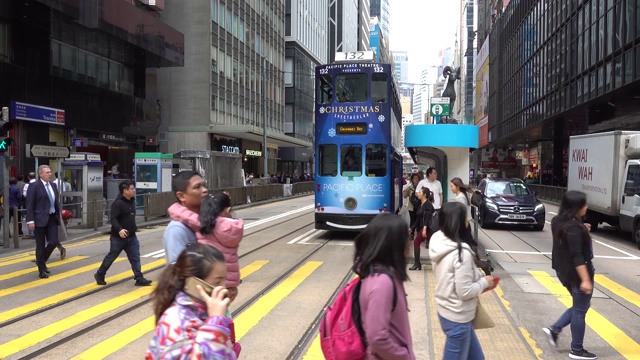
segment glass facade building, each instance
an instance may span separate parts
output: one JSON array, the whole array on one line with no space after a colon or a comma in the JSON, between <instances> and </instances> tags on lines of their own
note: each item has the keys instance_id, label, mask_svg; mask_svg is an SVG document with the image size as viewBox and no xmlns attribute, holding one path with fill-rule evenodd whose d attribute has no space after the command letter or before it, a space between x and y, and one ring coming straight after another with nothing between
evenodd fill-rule
<instances>
[{"instance_id":1,"label":"glass facade building","mask_svg":"<svg viewBox=\"0 0 640 360\"><path fill-rule=\"evenodd\" d=\"M88 1L66 0L0 1L0 105L7 106L13 101L65 110L64 123L50 125L26 120L17 121L13 136L17 139L13 155L17 157L16 170L18 174L34 170L34 160L26 157L24 143L71 147L71 138L83 138L83 143L75 150L97 152L109 167L118 161L123 169L131 169L134 151L155 150L155 146L145 146L145 137L156 135L155 128L159 115L154 81L150 81L157 69L164 67L181 67L184 63L184 35L162 21L161 12L131 0L100 0ZM140 129L138 133L127 132L132 126Z\"/></svg>"},{"instance_id":2,"label":"glass facade building","mask_svg":"<svg viewBox=\"0 0 640 360\"><path fill-rule=\"evenodd\" d=\"M512 0L496 23L490 35L489 128L489 140L493 146L537 142L543 142L540 165L549 169L548 179L561 179L567 162L563 160L563 152L567 148L569 135L620 129L637 129L639 124L640 70L640 0L578 0L556 1Z\"/></svg>"}]
</instances>

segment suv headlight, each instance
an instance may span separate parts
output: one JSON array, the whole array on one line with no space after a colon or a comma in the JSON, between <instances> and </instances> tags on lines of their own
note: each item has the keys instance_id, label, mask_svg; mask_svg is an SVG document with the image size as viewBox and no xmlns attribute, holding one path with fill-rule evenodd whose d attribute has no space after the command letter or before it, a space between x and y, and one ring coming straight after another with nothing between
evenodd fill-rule
<instances>
[{"instance_id":1,"label":"suv headlight","mask_svg":"<svg viewBox=\"0 0 640 360\"><path fill-rule=\"evenodd\" d=\"M492 202L486 202L486 204L487 208L497 211L498 209L498 208L497 204L496 204Z\"/></svg>"},{"instance_id":2,"label":"suv headlight","mask_svg":"<svg viewBox=\"0 0 640 360\"><path fill-rule=\"evenodd\" d=\"M540 203L535 206L534 211L543 211L544 209L544 205L541 203Z\"/></svg>"}]
</instances>

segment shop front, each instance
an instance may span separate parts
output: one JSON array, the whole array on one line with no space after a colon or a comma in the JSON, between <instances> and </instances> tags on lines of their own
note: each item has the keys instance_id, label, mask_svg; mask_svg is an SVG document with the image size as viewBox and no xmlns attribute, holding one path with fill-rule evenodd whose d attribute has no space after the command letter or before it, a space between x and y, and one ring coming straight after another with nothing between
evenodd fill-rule
<instances>
[{"instance_id":1,"label":"shop front","mask_svg":"<svg viewBox=\"0 0 640 360\"><path fill-rule=\"evenodd\" d=\"M277 167L278 171L284 174L296 175L311 174L313 167L313 152L311 148L307 147L287 147L280 149L280 160Z\"/></svg>"}]
</instances>

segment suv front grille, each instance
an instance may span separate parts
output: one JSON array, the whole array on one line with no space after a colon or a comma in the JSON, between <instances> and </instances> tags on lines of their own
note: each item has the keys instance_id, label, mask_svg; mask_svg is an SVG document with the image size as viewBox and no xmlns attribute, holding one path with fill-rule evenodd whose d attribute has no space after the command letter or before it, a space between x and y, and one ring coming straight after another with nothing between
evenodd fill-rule
<instances>
[{"instance_id":1,"label":"suv front grille","mask_svg":"<svg viewBox=\"0 0 640 360\"><path fill-rule=\"evenodd\" d=\"M535 211L533 206L526 206L514 205L504 206L500 205L499 208L500 213L509 214L531 214Z\"/></svg>"}]
</instances>

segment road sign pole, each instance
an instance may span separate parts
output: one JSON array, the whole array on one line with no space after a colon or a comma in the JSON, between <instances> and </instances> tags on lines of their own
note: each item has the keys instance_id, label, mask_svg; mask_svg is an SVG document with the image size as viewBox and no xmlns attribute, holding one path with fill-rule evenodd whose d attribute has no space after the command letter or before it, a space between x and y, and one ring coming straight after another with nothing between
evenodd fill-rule
<instances>
[{"instance_id":1,"label":"road sign pole","mask_svg":"<svg viewBox=\"0 0 640 360\"><path fill-rule=\"evenodd\" d=\"M3 219L3 236L4 248L9 248L9 243L10 233L9 229L10 225L9 218L10 218L9 213L9 170L8 159L9 155L5 153L2 159L3 161L3 174L2 178L3 186L3 204L2 204L5 215ZM18 236L18 234L14 234L14 236ZM14 220L17 221L17 219Z\"/></svg>"}]
</instances>

